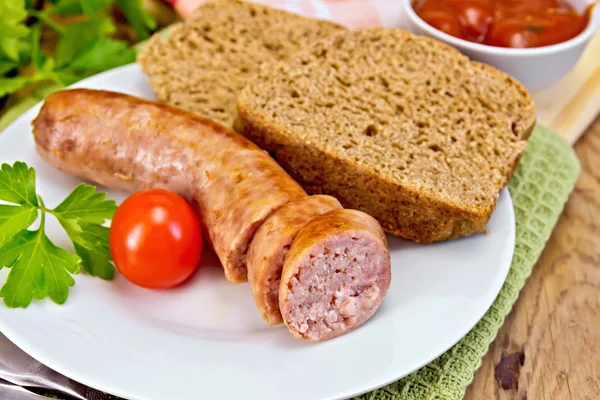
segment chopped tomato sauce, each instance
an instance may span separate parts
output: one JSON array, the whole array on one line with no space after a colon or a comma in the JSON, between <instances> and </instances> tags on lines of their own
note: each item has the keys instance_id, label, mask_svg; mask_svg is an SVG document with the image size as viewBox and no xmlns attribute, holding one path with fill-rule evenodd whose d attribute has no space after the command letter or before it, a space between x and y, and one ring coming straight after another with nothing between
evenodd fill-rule
<instances>
[{"instance_id":1,"label":"chopped tomato sauce","mask_svg":"<svg viewBox=\"0 0 600 400\"><path fill-rule=\"evenodd\" d=\"M583 14L578 13L568 4L561 0L416 0L413 4L416 13L426 22L435 28L450 35L473 42L494 46L512 48L522 48L541 47L564 42L580 34L588 25L593 4L588 7Z\"/></svg>"}]
</instances>

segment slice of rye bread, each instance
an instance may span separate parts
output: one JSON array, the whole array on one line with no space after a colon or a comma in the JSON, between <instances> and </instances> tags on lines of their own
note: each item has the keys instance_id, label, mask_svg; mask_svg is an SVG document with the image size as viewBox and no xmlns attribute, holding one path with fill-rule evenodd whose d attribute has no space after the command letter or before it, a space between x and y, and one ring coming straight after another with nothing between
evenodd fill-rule
<instances>
[{"instance_id":1,"label":"slice of rye bread","mask_svg":"<svg viewBox=\"0 0 600 400\"><path fill-rule=\"evenodd\" d=\"M330 22L308 18L264 6L237 0L218 0L204 3L185 21L175 25L168 38L153 36L144 50L140 52L137 60L145 74L149 75L149 81L159 101L188 111L231 127L236 113L236 97L250 78L256 74L263 63L283 60L316 40L327 37L344 28Z\"/></svg>"},{"instance_id":2,"label":"slice of rye bread","mask_svg":"<svg viewBox=\"0 0 600 400\"><path fill-rule=\"evenodd\" d=\"M455 238L484 231L495 206L500 192L514 172L536 120L534 104L527 90L511 77L489 66L471 61L453 48L434 40L392 28L367 28L341 32L300 52L286 62L267 64L239 95L236 129L273 154L280 164L311 193L323 193L337 197L344 206L361 210L375 217L387 232L411 240L425 243Z\"/></svg>"}]
</instances>

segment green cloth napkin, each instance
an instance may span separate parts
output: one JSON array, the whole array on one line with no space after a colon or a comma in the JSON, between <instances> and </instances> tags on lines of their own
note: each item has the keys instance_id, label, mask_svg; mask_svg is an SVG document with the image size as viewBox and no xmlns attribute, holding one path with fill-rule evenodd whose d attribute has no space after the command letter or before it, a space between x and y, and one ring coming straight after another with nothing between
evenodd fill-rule
<instances>
[{"instance_id":1,"label":"green cloth napkin","mask_svg":"<svg viewBox=\"0 0 600 400\"><path fill-rule=\"evenodd\" d=\"M504 319L510 311L552 232L570 193L580 172L579 162L573 150L565 140L545 128L538 125L530 138L518 169L510 182L509 187L514 205L516 224L516 242L512 265L505 283L494 303L478 324L459 342L447 352L426 366L404 378L383 388L355 398L362 400L458 400L462 398L491 343L495 338Z\"/></svg>"},{"instance_id":2,"label":"green cloth napkin","mask_svg":"<svg viewBox=\"0 0 600 400\"><path fill-rule=\"evenodd\" d=\"M491 343L495 338L505 318L510 311L547 242L578 177L580 170L579 162L573 150L565 140L545 128L538 125L528 142L527 147L517 171L510 182L509 187L514 207L516 224L516 243L511 268L502 289L490 309L474 328L459 342L447 352L426 366L402 379L383 388L356 398L363 400L458 400L462 398Z\"/></svg>"}]
</instances>

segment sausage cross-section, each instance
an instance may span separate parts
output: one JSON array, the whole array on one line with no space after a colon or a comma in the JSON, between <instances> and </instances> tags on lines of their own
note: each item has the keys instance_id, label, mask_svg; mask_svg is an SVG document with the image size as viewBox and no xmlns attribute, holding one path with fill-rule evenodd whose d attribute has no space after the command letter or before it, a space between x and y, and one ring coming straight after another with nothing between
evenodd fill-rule
<instances>
[{"instance_id":1,"label":"sausage cross-section","mask_svg":"<svg viewBox=\"0 0 600 400\"><path fill-rule=\"evenodd\" d=\"M234 282L247 281L246 251L256 230L268 216L286 203L307 196L302 188L264 151L240 135L214 123L177 109L123 94L95 90L75 89L54 93L47 98L33 124L33 130L37 151L46 162L62 171L94 181L105 186L130 192L152 187L160 187L178 192L193 202L198 209L209 240L224 268L227 279Z\"/></svg>"},{"instance_id":2,"label":"sausage cross-section","mask_svg":"<svg viewBox=\"0 0 600 400\"><path fill-rule=\"evenodd\" d=\"M330 339L357 328L369 319L377 310L388 290L391 282L390 257L384 232L375 219L361 211L344 209L332 211L315 218L303 227L293 241L284 264L280 285L280 308L283 320L292 334L303 340L314 341Z\"/></svg>"},{"instance_id":3,"label":"sausage cross-section","mask_svg":"<svg viewBox=\"0 0 600 400\"><path fill-rule=\"evenodd\" d=\"M281 314L279 310L279 286L284 262L292 242L300 230L310 221L316 217L327 212L343 208L338 200L333 197L325 195L315 195L291 202L285 205L272 214L257 231L255 236L250 245L248 253L248 277L257 306L265 321L271 325L282 324Z\"/></svg>"}]
</instances>

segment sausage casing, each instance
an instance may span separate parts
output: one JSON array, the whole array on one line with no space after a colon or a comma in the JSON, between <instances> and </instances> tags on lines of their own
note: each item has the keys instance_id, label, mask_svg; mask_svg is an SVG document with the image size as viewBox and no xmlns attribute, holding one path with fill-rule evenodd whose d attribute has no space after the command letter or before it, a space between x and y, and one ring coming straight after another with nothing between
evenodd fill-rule
<instances>
[{"instance_id":1,"label":"sausage casing","mask_svg":"<svg viewBox=\"0 0 600 400\"><path fill-rule=\"evenodd\" d=\"M248 277L256 304L264 320L272 326L283 322L279 308L279 286L283 265L289 249L293 240L301 229L310 221L316 217L330 211L343 208L338 200L333 197L325 195L317 195L307 197L288 203L269 216L257 231L250 245L248 253Z\"/></svg>"},{"instance_id":2,"label":"sausage casing","mask_svg":"<svg viewBox=\"0 0 600 400\"><path fill-rule=\"evenodd\" d=\"M147 188L165 188L179 193L193 203L199 212L209 242L223 265L227 279L234 282L247 281L246 254L250 242L256 230L268 216L287 203L306 196L304 191L267 153L239 134L214 123L178 109L123 94L98 90L74 89L54 93L47 98L33 124L33 132L37 151L46 162L60 170L93 181L110 188L131 192Z\"/></svg>"}]
</instances>

